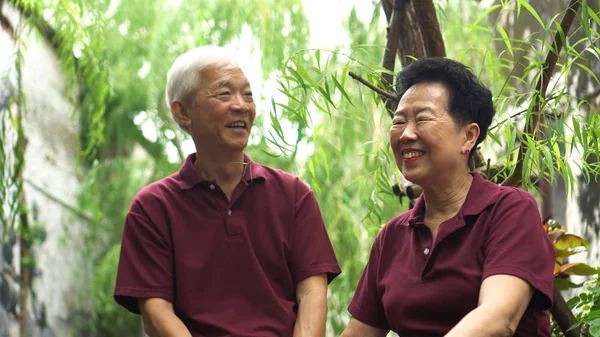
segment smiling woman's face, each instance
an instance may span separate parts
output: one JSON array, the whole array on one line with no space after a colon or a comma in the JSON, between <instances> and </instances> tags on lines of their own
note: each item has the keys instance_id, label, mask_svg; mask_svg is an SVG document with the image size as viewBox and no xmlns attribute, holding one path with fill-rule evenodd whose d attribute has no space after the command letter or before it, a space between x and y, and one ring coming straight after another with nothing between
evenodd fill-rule
<instances>
[{"instance_id":1,"label":"smiling woman's face","mask_svg":"<svg viewBox=\"0 0 600 337\"><path fill-rule=\"evenodd\" d=\"M390 143L398 167L406 179L421 186L428 185L432 186L457 173L465 168L467 158L462 153L466 139L465 130L457 125L448 111L449 101L449 92L445 85L438 83L419 83L409 88L402 97L398 105L390 132Z\"/></svg>"}]
</instances>

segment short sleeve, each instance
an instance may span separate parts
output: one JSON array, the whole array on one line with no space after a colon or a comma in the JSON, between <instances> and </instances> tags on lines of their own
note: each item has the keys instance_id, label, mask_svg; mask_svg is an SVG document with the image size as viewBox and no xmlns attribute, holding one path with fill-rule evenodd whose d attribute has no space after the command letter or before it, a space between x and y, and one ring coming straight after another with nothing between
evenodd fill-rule
<instances>
[{"instance_id":1,"label":"short sleeve","mask_svg":"<svg viewBox=\"0 0 600 337\"><path fill-rule=\"evenodd\" d=\"M125 222L114 297L117 303L134 313L139 314L138 298L161 298L173 303L173 277L172 254L167 224L154 223L141 205L139 198L133 202Z\"/></svg>"},{"instance_id":2,"label":"short sleeve","mask_svg":"<svg viewBox=\"0 0 600 337\"><path fill-rule=\"evenodd\" d=\"M290 258L290 267L294 284L314 275L326 273L328 277L328 282L331 282L341 271L327 232L323 220L318 204L313 192L302 182L298 179L296 183L293 237Z\"/></svg>"},{"instance_id":3,"label":"short sleeve","mask_svg":"<svg viewBox=\"0 0 600 337\"><path fill-rule=\"evenodd\" d=\"M382 238L382 232L380 232L372 246L368 262L359 281L353 298L348 308L348 310L353 317L363 323L380 329L389 330L390 327L386 317L384 307L377 287L379 266Z\"/></svg>"},{"instance_id":4,"label":"short sleeve","mask_svg":"<svg viewBox=\"0 0 600 337\"><path fill-rule=\"evenodd\" d=\"M498 208L490 226L485 248L485 261L483 275L483 279L496 274L505 274L518 277L529 283L535 290L530 306L535 309L544 310L548 309L552 306L553 283L553 273L555 254L553 245L544 230L536 202L531 195L523 191L515 189L499 200Z\"/></svg>"}]
</instances>

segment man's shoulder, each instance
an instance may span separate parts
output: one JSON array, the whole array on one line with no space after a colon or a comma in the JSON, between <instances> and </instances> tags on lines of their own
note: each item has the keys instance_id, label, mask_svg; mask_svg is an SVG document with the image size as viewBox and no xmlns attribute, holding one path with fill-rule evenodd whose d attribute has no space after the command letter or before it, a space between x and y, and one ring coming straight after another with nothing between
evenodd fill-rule
<instances>
[{"instance_id":1,"label":"man's shoulder","mask_svg":"<svg viewBox=\"0 0 600 337\"><path fill-rule=\"evenodd\" d=\"M278 168L276 168L258 163L255 162L255 164L260 171L260 176L266 180L269 183L281 184L290 187L296 184L300 183L304 184L299 177L291 173Z\"/></svg>"},{"instance_id":2,"label":"man's shoulder","mask_svg":"<svg viewBox=\"0 0 600 337\"><path fill-rule=\"evenodd\" d=\"M179 190L180 190L180 181L178 177L179 173L174 173L159 180L153 182L144 187L136 193L134 198L134 202L138 202L144 204L151 202L154 202L158 200L162 200L166 197L171 196Z\"/></svg>"},{"instance_id":3,"label":"man's shoulder","mask_svg":"<svg viewBox=\"0 0 600 337\"><path fill-rule=\"evenodd\" d=\"M261 172L265 177L265 179L271 178L292 179L297 179L299 178L295 175L291 173L278 168L273 167L255 162L254 163L261 171Z\"/></svg>"}]
</instances>

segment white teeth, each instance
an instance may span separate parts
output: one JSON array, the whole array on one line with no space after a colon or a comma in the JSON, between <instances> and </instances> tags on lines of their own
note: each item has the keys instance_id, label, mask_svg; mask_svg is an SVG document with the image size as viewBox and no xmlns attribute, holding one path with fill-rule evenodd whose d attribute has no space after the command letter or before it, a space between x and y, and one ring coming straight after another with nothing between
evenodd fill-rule
<instances>
[{"instance_id":1,"label":"white teeth","mask_svg":"<svg viewBox=\"0 0 600 337\"><path fill-rule=\"evenodd\" d=\"M237 121L239 122L234 122L227 125L228 127L235 128L239 127L244 128L246 127L246 123L245 122Z\"/></svg>"},{"instance_id":2,"label":"white teeth","mask_svg":"<svg viewBox=\"0 0 600 337\"><path fill-rule=\"evenodd\" d=\"M402 153L402 157L405 159L409 159L417 157L421 157L424 153L425 152L416 151L412 151L414 152L404 152Z\"/></svg>"}]
</instances>

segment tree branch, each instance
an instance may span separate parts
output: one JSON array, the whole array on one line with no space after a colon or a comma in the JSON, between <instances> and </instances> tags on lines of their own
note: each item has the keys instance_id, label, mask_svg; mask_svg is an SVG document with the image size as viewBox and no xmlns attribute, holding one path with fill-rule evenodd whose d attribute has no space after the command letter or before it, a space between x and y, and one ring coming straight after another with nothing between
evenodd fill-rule
<instances>
[{"instance_id":1,"label":"tree branch","mask_svg":"<svg viewBox=\"0 0 600 337\"><path fill-rule=\"evenodd\" d=\"M369 88L379 94L382 98L382 99L393 100L397 100L397 96L390 92L381 89L376 86L363 78L359 75L351 71L348 72L348 73L350 77L356 80Z\"/></svg>"},{"instance_id":2,"label":"tree branch","mask_svg":"<svg viewBox=\"0 0 600 337\"><path fill-rule=\"evenodd\" d=\"M563 17L560 25L562 32L557 31L554 37L553 46L546 57L545 66L536 86L537 94L534 99L532 111L532 121L526 124L524 130L524 134L529 134L536 138L541 119L543 115L541 110L542 104L550 79L555 67L560 53L563 46L563 42L560 36L567 36L576 15L580 8L581 4L581 0L571 0L568 9ZM554 305L550 311L555 320L566 337L579 337L581 333L579 327L568 331L570 327L577 323L577 321L566 303L559 290L555 288L553 293L554 299ZM501 184L509 186L519 186L522 182L524 154L526 150L525 142L521 142L518 154L517 164L512 175Z\"/></svg>"},{"instance_id":3,"label":"tree branch","mask_svg":"<svg viewBox=\"0 0 600 337\"><path fill-rule=\"evenodd\" d=\"M3 5L5 0L0 0L0 28L1 28L7 32L11 38L14 38L14 29L12 26L11 22L4 16L3 11Z\"/></svg>"},{"instance_id":4,"label":"tree branch","mask_svg":"<svg viewBox=\"0 0 600 337\"><path fill-rule=\"evenodd\" d=\"M563 33L557 31L554 37L553 44L547 55L542 73L536 85L536 90L537 94L534 98L532 112L532 118L531 122L526 123L524 130L524 134L529 134L535 137L542 117L541 109L542 105L542 101L544 97L552 74L556 65L558 58L563 46L561 35L567 36L568 32L581 5L581 0L571 0L568 8L562 19L560 26ZM526 151L526 146L524 142L521 142L518 153L517 163L513 174L506 179L502 184L509 186L519 186L522 181L524 152Z\"/></svg>"},{"instance_id":5,"label":"tree branch","mask_svg":"<svg viewBox=\"0 0 600 337\"><path fill-rule=\"evenodd\" d=\"M418 1L412 1L414 11L416 16L426 58L427 57L446 57L445 46L434 4L432 0L420 0Z\"/></svg>"},{"instance_id":6,"label":"tree branch","mask_svg":"<svg viewBox=\"0 0 600 337\"><path fill-rule=\"evenodd\" d=\"M400 44L400 34L405 15L405 7L407 0L395 0L394 3L389 25L386 46L382 62L382 67L390 71L390 73L385 72L381 74L381 77L384 89L388 91L393 90L393 76L396 56L399 44ZM390 99L388 98L384 100L387 112L392 117L397 103L397 99Z\"/></svg>"}]
</instances>

